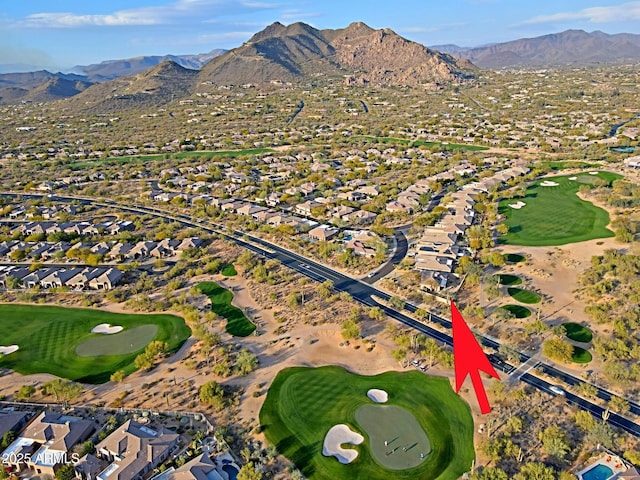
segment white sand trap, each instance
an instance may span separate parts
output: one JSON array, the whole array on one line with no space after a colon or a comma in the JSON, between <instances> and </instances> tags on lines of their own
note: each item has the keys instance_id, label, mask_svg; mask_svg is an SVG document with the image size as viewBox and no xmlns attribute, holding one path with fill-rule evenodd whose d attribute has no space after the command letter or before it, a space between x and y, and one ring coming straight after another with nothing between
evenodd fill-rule
<instances>
[{"instance_id":1,"label":"white sand trap","mask_svg":"<svg viewBox=\"0 0 640 480\"><path fill-rule=\"evenodd\" d=\"M112 326L109 324L104 323L98 325L91 330L91 333L112 334L118 333L119 332L123 330L123 326Z\"/></svg>"},{"instance_id":2,"label":"white sand trap","mask_svg":"<svg viewBox=\"0 0 640 480\"><path fill-rule=\"evenodd\" d=\"M526 203L521 201L519 201L515 204L509 204L509 208L510 207L514 209L520 209L524 206L526 206Z\"/></svg>"},{"instance_id":3,"label":"white sand trap","mask_svg":"<svg viewBox=\"0 0 640 480\"><path fill-rule=\"evenodd\" d=\"M357 458L358 454L357 450L341 448L343 444L359 445L364 441L364 437L358 433L354 432L345 424L339 424L332 427L327 433L325 437L322 452L324 456L335 456L338 461L343 464L347 464L352 462Z\"/></svg>"},{"instance_id":4,"label":"white sand trap","mask_svg":"<svg viewBox=\"0 0 640 480\"><path fill-rule=\"evenodd\" d=\"M577 180L577 177L575 176L571 177L569 177L569 180L573 181Z\"/></svg>"},{"instance_id":5,"label":"white sand trap","mask_svg":"<svg viewBox=\"0 0 640 480\"><path fill-rule=\"evenodd\" d=\"M8 355L15 352L19 350L19 346L14 344L15 345L5 346L0 346L0 354L4 355Z\"/></svg>"},{"instance_id":6,"label":"white sand trap","mask_svg":"<svg viewBox=\"0 0 640 480\"><path fill-rule=\"evenodd\" d=\"M558 186L559 184L555 182L551 181L548 181L546 180L542 182L541 181L540 185L543 186L547 187Z\"/></svg>"},{"instance_id":7,"label":"white sand trap","mask_svg":"<svg viewBox=\"0 0 640 480\"><path fill-rule=\"evenodd\" d=\"M598 175L599 172L597 171L592 171L594 172L589 172L590 175Z\"/></svg>"},{"instance_id":8,"label":"white sand trap","mask_svg":"<svg viewBox=\"0 0 640 480\"><path fill-rule=\"evenodd\" d=\"M370 389L367 393L368 398L377 403L386 403L388 400L388 394L386 391L379 389Z\"/></svg>"}]
</instances>

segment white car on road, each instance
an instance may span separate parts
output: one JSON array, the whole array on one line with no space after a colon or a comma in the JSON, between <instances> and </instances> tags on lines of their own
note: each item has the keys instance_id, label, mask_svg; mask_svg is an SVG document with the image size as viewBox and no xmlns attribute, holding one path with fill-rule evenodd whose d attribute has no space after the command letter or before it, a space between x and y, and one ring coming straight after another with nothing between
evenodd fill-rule
<instances>
[{"instance_id":1,"label":"white car on road","mask_svg":"<svg viewBox=\"0 0 640 480\"><path fill-rule=\"evenodd\" d=\"M555 394L560 395L565 395L565 391L559 387L554 385L553 385L549 387L549 390Z\"/></svg>"}]
</instances>

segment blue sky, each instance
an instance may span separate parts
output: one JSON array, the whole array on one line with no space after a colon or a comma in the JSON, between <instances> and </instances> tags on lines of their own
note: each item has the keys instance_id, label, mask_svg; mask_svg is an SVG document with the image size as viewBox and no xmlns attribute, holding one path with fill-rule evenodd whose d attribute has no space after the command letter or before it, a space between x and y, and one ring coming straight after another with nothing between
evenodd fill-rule
<instances>
[{"instance_id":1,"label":"blue sky","mask_svg":"<svg viewBox=\"0 0 640 480\"><path fill-rule=\"evenodd\" d=\"M234 48L258 31L277 20L285 24L302 21L319 28L341 28L354 21L362 21L375 28L389 28L410 39L428 45L452 43L462 46L473 46L557 32L571 28L603 31L609 33L640 33L640 1L578 0L395 0L310 0L304 1L269 0L3 0L0 15L0 65L22 63L61 70L75 65L143 55L183 54L207 52L215 48Z\"/></svg>"}]
</instances>

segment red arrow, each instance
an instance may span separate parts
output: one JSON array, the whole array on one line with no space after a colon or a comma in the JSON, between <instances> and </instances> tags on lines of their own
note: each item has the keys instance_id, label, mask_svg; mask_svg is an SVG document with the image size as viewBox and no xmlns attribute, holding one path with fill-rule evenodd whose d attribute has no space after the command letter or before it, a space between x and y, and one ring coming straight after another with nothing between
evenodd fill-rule
<instances>
[{"instance_id":1,"label":"red arrow","mask_svg":"<svg viewBox=\"0 0 640 480\"><path fill-rule=\"evenodd\" d=\"M458 393L468 374L471 378L472 382L481 411L484 414L490 413L491 409L480 374L480 370L500 381L500 377L496 372L460 313L452 300L451 305L453 343L456 386L456 393Z\"/></svg>"}]
</instances>

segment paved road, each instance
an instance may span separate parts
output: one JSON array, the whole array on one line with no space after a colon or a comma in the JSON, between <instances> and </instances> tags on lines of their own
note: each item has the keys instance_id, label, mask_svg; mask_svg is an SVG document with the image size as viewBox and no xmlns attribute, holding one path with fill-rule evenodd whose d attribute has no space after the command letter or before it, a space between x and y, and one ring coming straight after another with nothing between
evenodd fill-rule
<instances>
[{"instance_id":1,"label":"paved road","mask_svg":"<svg viewBox=\"0 0 640 480\"><path fill-rule=\"evenodd\" d=\"M229 230L204 220L195 220L187 214L172 214L153 207L131 206L122 205L110 200L106 201L64 196L53 196L50 200L71 201L108 207L136 213L149 214L179 222L190 227L198 227L213 233L221 233L239 245L265 258L277 259L284 265L318 282L331 281L337 291L347 291L354 299L367 306L378 306L391 318L432 338L446 345L452 346L452 336L376 301L373 296L388 302L390 295L360 280L341 273L321 264L262 239L250 236L241 231ZM584 381L543 362L536 362L536 366L550 376L570 385L578 385ZM565 392L566 400L600 418L605 408L569 392ZM635 436L640 438L640 425L611 411L609 422ZM547 393L554 394L550 389L553 384L539 378L529 373L524 373L519 377L523 382ZM503 360L498 355L492 354L488 357L496 368L507 374L515 371L516 367ZM450 329L452 324L449 320L434 314L429 314L429 323ZM501 343L482 335L477 335L482 345L497 351ZM597 386L598 397L608 401L614 395L606 390ZM640 414L640 404L630 401L630 412ZM418 308L408 302L404 308L413 314ZM0 193L0 197L17 197L18 193ZM530 359L529 355L521 354L521 364ZM40 194L19 194L25 197L44 197Z\"/></svg>"},{"instance_id":2,"label":"paved road","mask_svg":"<svg viewBox=\"0 0 640 480\"><path fill-rule=\"evenodd\" d=\"M394 253L390 260L385 263L382 267L362 280L366 283L371 284L391 273L395 268L405 257L408 251L408 242L406 237L400 229L393 230L396 245Z\"/></svg>"}]
</instances>

